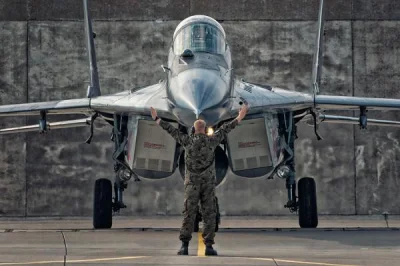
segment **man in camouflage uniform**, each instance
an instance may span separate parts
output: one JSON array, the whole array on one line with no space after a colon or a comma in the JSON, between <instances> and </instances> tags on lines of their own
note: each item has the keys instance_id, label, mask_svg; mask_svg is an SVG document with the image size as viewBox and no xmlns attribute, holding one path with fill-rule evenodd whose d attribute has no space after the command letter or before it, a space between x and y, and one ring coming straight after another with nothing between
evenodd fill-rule
<instances>
[{"instance_id":1,"label":"man in camouflage uniform","mask_svg":"<svg viewBox=\"0 0 400 266\"><path fill-rule=\"evenodd\" d=\"M247 105L240 110L238 117L232 121L221 126L213 135L209 136L206 133L206 123L202 120L196 120L194 124L194 133L189 135L182 132L167 122L157 117L157 113L155 109L151 107L151 112L152 118L178 142L185 150L185 175L184 188L185 196L183 213L184 217L179 237L182 242L182 246L177 255L188 255L188 244L191 239L197 210L198 203L200 200L204 224L202 237L206 246L205 255L217 255L217 253L213 248L216 223L216 213L215 190L216 183L215 164L215 149L226 137L229 132L236 127L239 122L243 119L247 112L248 108Z\"/></svg>"}]
</instances>

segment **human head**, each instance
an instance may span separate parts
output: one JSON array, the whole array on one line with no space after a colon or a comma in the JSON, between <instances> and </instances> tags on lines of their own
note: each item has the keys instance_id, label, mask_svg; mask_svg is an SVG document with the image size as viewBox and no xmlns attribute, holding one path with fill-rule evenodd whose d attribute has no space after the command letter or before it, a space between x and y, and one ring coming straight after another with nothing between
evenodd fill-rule
<instances>
[{"instance_id":1,"label":"human head","mask_svg":"<svg viewBox=\"0 0 400 266\"><path fill-rule=\"evenodd\" d=\"M204 120L198 119L200 120L196 120L194 123L195 134L206 134L205 129L206 131L206 124Z\"/></svg>"}]
</instances>

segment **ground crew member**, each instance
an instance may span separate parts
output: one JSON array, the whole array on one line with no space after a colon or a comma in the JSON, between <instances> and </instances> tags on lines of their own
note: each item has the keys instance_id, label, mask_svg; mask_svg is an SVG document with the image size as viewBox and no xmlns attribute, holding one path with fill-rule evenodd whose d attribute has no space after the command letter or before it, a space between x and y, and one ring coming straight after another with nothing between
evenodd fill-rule
<instances>
[{"instance_id":1,"label":"ground crew member","mask_svg":"<svg viewBox=\"0 0 400 266\"><path fill-rule=\"evenodd\" d=\"M182 246L178 252L178 255L188 255L188 246L191 239L197 210L198 202L200 201L202 210L204 225L202 237L206 248L205 255L217 255L217 251L213 249L216 223L216 213L215 190L216 181L215 166L215 149L226 137L229 132L244 118L248 110L248 106L246 104L239 112L238 116L232 121L221 126L213 135L209 136L206 133L206 124L204 120L196 120L194 123L194 133L189 135L182 132L167 122L162 120L158 117L155 109L151 107L151 117L165 130L185 149L185 173L184 190L185 194L183 215L184 216L179 238L182 242Z\"/></svg>"}]
</instances>

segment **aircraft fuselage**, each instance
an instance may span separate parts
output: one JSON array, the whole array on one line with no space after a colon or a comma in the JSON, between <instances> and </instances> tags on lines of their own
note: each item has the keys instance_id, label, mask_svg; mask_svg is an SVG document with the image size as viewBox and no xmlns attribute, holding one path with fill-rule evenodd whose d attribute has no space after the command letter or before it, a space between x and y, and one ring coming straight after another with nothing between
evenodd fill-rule
<instances>
[{"instance_id":1,"label":"aircraft fuselage","mask_svg":"<svg viewBox=\"0 0 400 266\"><path fill-rule=\"evenodd\" d=\"M225 33L221 25L211 18L204 16L193 16L181 22L175 31L172 45L169 52L168 63L168 75L167 94L171 111L183 125L190 127L196 119L204 119L208 125L212 126L220 122L230 109L232 104L232 70L231 51L225 40Z\"/></svg>"}]
</instances>

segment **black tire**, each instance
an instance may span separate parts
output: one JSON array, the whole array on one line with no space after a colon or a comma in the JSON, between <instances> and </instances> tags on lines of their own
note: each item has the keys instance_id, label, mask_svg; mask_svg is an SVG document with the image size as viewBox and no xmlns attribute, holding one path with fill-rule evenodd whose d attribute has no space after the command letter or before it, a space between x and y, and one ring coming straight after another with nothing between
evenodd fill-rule
<instances>
[{"instance_id":1,"label":"black tire","mask_svg":"<svg viewBox=\"0 0 400 266\"><path fill-rule=\"evenodd\" d=\"M316 184L313 178L306 177L299 180L298 185L298 195L299 217L299 224L301 228L316 228L318 224L317 202L316 191Z\"/></svg>"},{"instance_id":2,"label":"black tire","mask_svg":"<svg viewBox=\"0 0 400 266\"><path fill-rule=\"evenodd\" d=\"M106 179L99 179L95 181L94 195L93 218L93 225L95 229L107 229L112 227L112 184L110 180Z\"/></svg>"}]
</instances>

